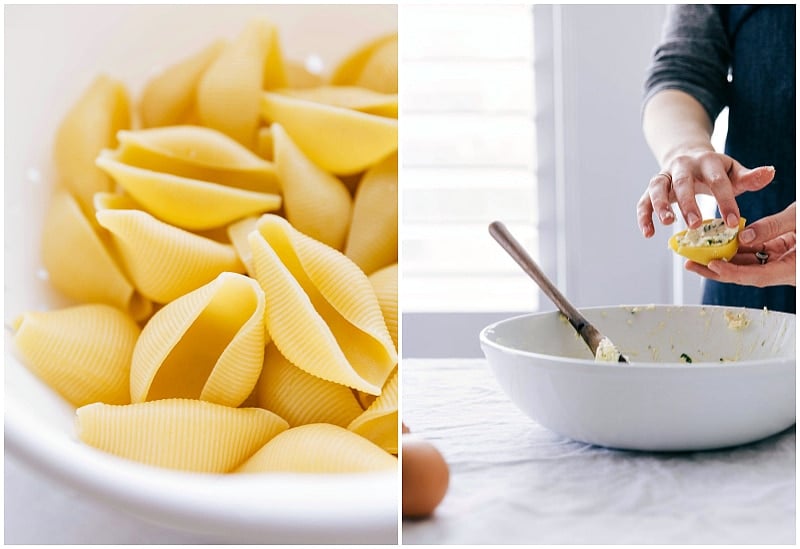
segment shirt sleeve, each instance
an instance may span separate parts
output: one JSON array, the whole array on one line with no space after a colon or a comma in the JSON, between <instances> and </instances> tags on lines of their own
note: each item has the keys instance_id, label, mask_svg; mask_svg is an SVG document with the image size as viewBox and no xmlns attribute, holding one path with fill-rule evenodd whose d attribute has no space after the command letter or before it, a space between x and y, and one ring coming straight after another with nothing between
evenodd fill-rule
<instances>
[{"instance_id":1,"label":"shirt sleeve","mask_svg":"<svg viewBox=\"0 0 800 549\"><path fill-rule=\"evenodd\" d=\"M729 42L724 28L720 5L672 5L667 8L667 14L660 43L656 48L646 74L643 107L655 93L668 89L677 89L690 94L702 105L713 122L728 101L728 76L731 56Z\"/></svg>"}]
</instances>

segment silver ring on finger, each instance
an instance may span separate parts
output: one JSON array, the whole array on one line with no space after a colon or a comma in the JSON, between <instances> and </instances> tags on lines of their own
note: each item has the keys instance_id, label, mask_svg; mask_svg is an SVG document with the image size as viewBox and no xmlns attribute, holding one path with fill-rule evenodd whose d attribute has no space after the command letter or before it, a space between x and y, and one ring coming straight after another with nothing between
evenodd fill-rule
<instances>
[{"instance_id":1,"label":"silver ring on finger","mask_svg":"<svg viewBox=\"0 0 800 549\"><path fill-rule=\"evenodd\" d=\"M762 250L757 252L754 254L759 263L759 264L763 265L767 263L769 258L769 254L765 252L765 248L762 248Z\"/></svg>"}]
</instances>

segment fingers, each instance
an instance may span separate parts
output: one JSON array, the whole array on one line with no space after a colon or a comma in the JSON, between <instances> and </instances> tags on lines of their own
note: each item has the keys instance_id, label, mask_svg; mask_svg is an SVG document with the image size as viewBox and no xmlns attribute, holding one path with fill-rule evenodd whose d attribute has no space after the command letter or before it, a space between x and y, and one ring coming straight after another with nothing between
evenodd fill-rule
<instances>
[{"instance_id":1,"label":"fingers","mask_svg":"<svg viewBox=\"0 0 800 549\"><path fill-rule=\"evenodd\" d=\"M750 246L757 246L777 238L783 235L794 232L796 228L796 203L792 203L791 205L782 211L770 216L767 216L747 226L739 235L739 239L742 244Z\"/></svg>"},{"instance_id":2,"label":"fingers","mask_svg":"<svg viewBox=\"0 0 800 549\"><path fill-rule=\"evenodd\" d=\"M663 225L669 225L674 222L675 218L671 208L671 204L669 196L670 190L670 179L667 175L660 173L651 179L647 189L637 203L637 220L640 228L645 238L649 238L653 236L655 232L652 217L654 213L658 216Z\"/></svg>"},{"instance_id":3,"label":"fingers","mask_svg":"<svg viewBox=\"0 0 800 549\"><path fill-rule=\"evenodd\" d=\"M686 266L686 269L715 280L743 285L762 287L778 285L796 285L795 265L796 267L795 252L791 252L776 260L771 259L765 264L739 264L717 260L710 262L707 268L695 264ZM703 273L703 269L708 272Z\"/></svg>"},{"instance_id":4,"label":"fingers","mask_svg":"<svg viewBox=\"0 0 800 549\"><path fill-rule=\"evenodd\" d=\"M695 186L695 179L691 163L677 158L674 169L672 167L672 176L673 182L672 186L678 206L688 227L693 229L699 227L702 221L702 216L695 197L697 193Z\"/></svg>"},{"instance_id":5,"label":"fingers","mask_svg":"<svg viewBox=\"0 0 800 549\"><path fill-rule=\"evenodd\" d=\"M721 160L720 155L710 155L701 159L700 171L703 179L708 186L710 192L716 199L722 219L724 219L727 226L731 228L738 227L740 214L738 206L736 202L732 183L728 176L725 164Z\"/></svg>"},{"instance_id":6,"label":"fingers","mask_svg":"<svg viewBox=\"0 0 800 549\"><path fill-rule=\"evenodd\" d=\"M734 192L737 196L746 191L754 191L763 188L773 180L775 173L775 168L772 166L762 166L751 169L746 168L736 161L732 159L733 163L729 172L731 181L734 188Z\"/></svg>"}]
</instances>

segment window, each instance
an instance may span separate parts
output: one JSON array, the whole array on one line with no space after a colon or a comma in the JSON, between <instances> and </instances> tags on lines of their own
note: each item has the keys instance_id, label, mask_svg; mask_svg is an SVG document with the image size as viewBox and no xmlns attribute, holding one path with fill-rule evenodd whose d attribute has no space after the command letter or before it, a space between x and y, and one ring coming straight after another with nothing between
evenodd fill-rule
<instances>
[{"instance_id":1,"label":"window","mask_svg":"<svg viewBox=\"0 0 800 549\"><path fill-rule=\"evenodd\" d=\"M533 9L523 5L419 6L401 6L401 122L402 205L401 220L402 303L403 311L422 312L526 311L537 309L538 292L527 278L488 234L487 225L495 219L503 220L532 253L538 248L534 113L533 48Z\"/></svg>"}]
</instances>

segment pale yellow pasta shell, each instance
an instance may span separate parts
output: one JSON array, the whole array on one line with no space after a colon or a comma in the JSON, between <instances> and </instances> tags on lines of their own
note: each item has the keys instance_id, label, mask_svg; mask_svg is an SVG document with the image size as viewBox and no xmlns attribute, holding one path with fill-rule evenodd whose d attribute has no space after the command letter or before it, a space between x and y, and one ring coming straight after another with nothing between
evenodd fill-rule
<instances>
[{"instance_id":1,"label":"pale yellow pasta shell","mask_svg":"<svg viewBox=\"0 0 800 549\"><path fill-rule=\"evenodd\" d=\"M322 169L340 175L352 174L363 170L396 150L398 146L398 120L283 95L266 91L262 97L261 107L264 118L271 123L279 123L308 158Z\"/></svg>"},{"instance_id":2,"label":"pale yellow pasta shell","mask_svg":"<svg viewBox=\"0 0 800 549\"><path fill-rule=\"evenodd\" d=\"M272 131L269 126L259 128L257 135L256 153L265 160L272 161L274 160L274 143Z\"/></svg>"},{"instance_id":3,"label":"pale yellow pasta shell","mask_svg":"<svg viewBox=\"0 0 800 549\"><path fill-rule=\"evenodd\" d=\"M254 277L255 275L252 258L252 250L249 243L248 237L250 233L256 229L257 222L259 217L251 216L228 225L226 229L228 237L240 260L245 267L246 271L249 276Z\"/></svg>"},{"instance_id":4,"label":"pale yellow pasta shell","mask_svg":"<svg viewBox=\"0 0 800 549\"><path fill-rule=\"evenodd\" d=\"M382 392L370 406L346 427L350 430L366 438L390 453L396 454L398 450L398 372L396 368L393 374L383 388Z\"/></svg>"},{"instance_id":5,"label":"pale yellow pasta shell","mask_svg":"<svg viewBox=\"0 0 800 549\"><path fill-rule=\"evenodd\" d=\"M126 311L136 320L142 320L152 313L152 304L139 293L118 264L107 245L86 217L74 198L64 190L53 194L44 222L42 237L42 260L51 284L60 292L73 300L84 303L104 303Z\"/></svg>"},{"instance_id":6,"label":"pale yellow pasta shell","mask_svg":"<svg viewBox=\"0 0 800 549\"><path fill-rule=\"evenodd\" d=\"M338 250L343 248L350 221L353 200L346 186L334 176L319 168L304 155L279 124L273 124L272 129L275 161L283 192L283 204L287 219L297 229L303 233Z\"/></svg>"},{"instance_id":7,"label":"pale yellow pasta shell","mask_svg":"<svg viewBox=\"0 0 800 549\"><path fill-rule=\"evenodd\" d=\"M148 81L143 90L139 106L140 119L143 127L168 126L187 122L194 109L197 86L205 71L221 52L225 46L225 41L218 40L195 54L165 69Z\"/></svg>"},{"instance_id":8,"label":"pale yellow pasta shell","mask_svg":"<svg viewBox=\"0 0 800 549\"><path fill-rule=\"evenodd\" d=\"M362 409L351 389L343 385L327 381L307 373L293 365L282 355L275 345L271 344L266 349L263 369L257 387L258 405L276 413L288 421L291 427L312 423L329 423L345 427L362 413Z\"/></svg>"},{"instance_id":9,"label":"pale yellow pasta shell","mask_svg":"<svg viewBox=\"0 0 800 549\"><path fill-rule=\"evenodd\" d=\"M167 399L158 401L117 406L96 403L77 409L77 432L80 440L91 446L120 457L151 465L187 471L213 473L225 473L233 470L271 439L288 428L288 424L277 415L259 408L233 408L202 401L183 399Z\"/></svg>"},{"instance_id":10,"label":"pale yellow pasta shell","mask_svg":"<svg viewBox=\"0 0 800 549\"><path fill-rule=\"evenodd\" d=\"M345 254L358 265L367 274L398 261L398 186L397 155L393 154L371 168L367 171L357 189L354 200L353 213L344 250Z\"/></svg>"},{"instance_id":11,"label":"pale yellow pasta shell","mask_svg":"<svg viewBox=\"0 0 800 549\"><path fill-rule=\"evenodd\" d=\"M398 347L398 266L396 263L380 269L369 275L369 279L377 298L388 329L397 350Z\"/></svg>"},{"instance_id":12,"label":"pale yellow pasta shell","mask_svg":"<svg viewBox=\"0 0 800 549\"><path fill-rule=\"evenodd\" d=\"M294 89L310 88L320 86L324 84L324 79L321 75L312 72L307 69L304 64L291 60L285 60L285 65L287 80L287 87Z\"/></svg>"},{"instance_id":13,"label":"pale yellow pasta shell","mask_svg":"<svg viewBox=\"0 0 800 549\"><path fill-rule=\"evenodd\" d=\"M289 429L276 436L236 470L237 473L278 472L316 473L353 473L392 470L397 469L397 459L366 439L339 426L327 424L310 424Z\"/></svg>"},{"instance_id":14,"label":"pale yellow pasta shell","mask_svg":"<svg viewBox=\"0 0 800 549\"><path fill-rule=\"evenodd\" d=\"M204 74L198 86L197 97L198 112L203 125L219 130L248 147L253 146L259 119L259 97L263 89L286 86L287 81L277 30L274 25L263 19L257 19L250 22L231 45L225 49Z\"/></svg>"},{"instance_id":15,"label":"pale yellow pasta shell","mask_svg":"<svg viewBox=\"0 0 800 549\"><path fill-rule=\"evenodd\" d=\"M258 221L258 231L249 235L256 277L265 291L267 329L280 352L296 366L315 376L377 395L397 361L397 354L387 329L376 297L369 281L360 269L341 253L297 231L283 218L267 214Z\"/></svg>"},{"instance_id":16,"label":"pale yellow pasta shell","mask_svg":"<svg viewBox=\"0 0 800 549\"><path fill-rule=\"evenodd\" d=\"M138 290L150 300L161 303L167 303L210 282L223 272L228 271L242 273L244 268L233 246L219 243L160 221L144 211L128 209L120 210L109 209L97 212L96 216L100 225L109 231L124 266Z\"/></svg>"},{"instance_id":17,"label":"pale yellow pasta shell","mask_svg":"<svg viewBox=\"0 0 800 549\"><path fill-rule=\"evenodd\" d=\"M365 87L383 93L397 93L398 89L397 66L397 49L398 37L397 33L379 37L362 45L341 61L332 73L330 81L332 85L355 85Z\"/></svg>"},{"instance_id":18,"label":"pale yellow pasta shell","mask_svg":"<svg viewBox=\"0 0 800 549\"><path fill-rule=\"evenodd\" d=\"M132 402L170 398L194 398L231 406L239 406L248 396L256 385L263 363L264 348L267 342L264 321L264 295L256 281L243 275L223 272L213 281L167 304L155 314L145 326L134 350L132 361L130 384Z\"/></svg>"},{"instance_id":19,"label":"pale yellow pasta shell","mask_svg":"<svg viewBox=\"0 0 800 549\"><path fill-rule=\"evenodd\" d=\"M130 402L129 384L130 362L140 329L130 316L116 308L100 304L89 304L64 309L41 312L27 312L14 321L14 344L27 367L73 405L80 406L99 401L115 404L125 404Z\"/></svg>"},{"instance_id":20,"label":"pale yellow pasta shell","mask_svg":"<svg viewBox=\"0 0 800 549\"><path fill-rule=\"evenodd\" d=\"M337 86L321 85L319 86L300 89L285 88L274 90L275 93L288 96L358 111L376 115L397 118L398 114L398 94L384 94L365 88L354 86Z\"/></svg>"},{"instance_id":21,"label":"pale yellow pasta shell","mask_svg":"<svg viewBox=\"0 0 800 549\"><path fill-rule=\"evenodd\" d=\"M276 193L280 190L274 166L226 135L215 130L198 126L171 126L161 128L133 131L122 131L117 134L121 146L115 155L118 160L128 165L164 173L265 193Z\"/></svg>"},{"instance_id":22,"label":"pale yellow pasta shell","mask_svg":"<svg viewBox=\"0 0 800 549\"><path fill-rule=\"evenodd\" d=\"M130 116L127 92L121 83L104 75L97 76L60 123L54 141L54 158L57 177L78 200L87 216L91 213L94 193L112 191L113 181L95 165L95 159L102 149L115 147L117 131L130 127Z\"/></svg>"},{"instance_id":23,"label":"pale yellow pasta shell","mask_svg":"<svg viewBox=\"0 0 800 549\"><path fill-rule=\"evenodd\" d=\"M259 193L130 166L119 161L112 152L106 152L96 159L96 163L109 174L145 209L159 219L182 228L193 230L209 229L221 226L250 215L278 209L281 204L281 197L275 194Z\"/></svg>"}]
</instances>

